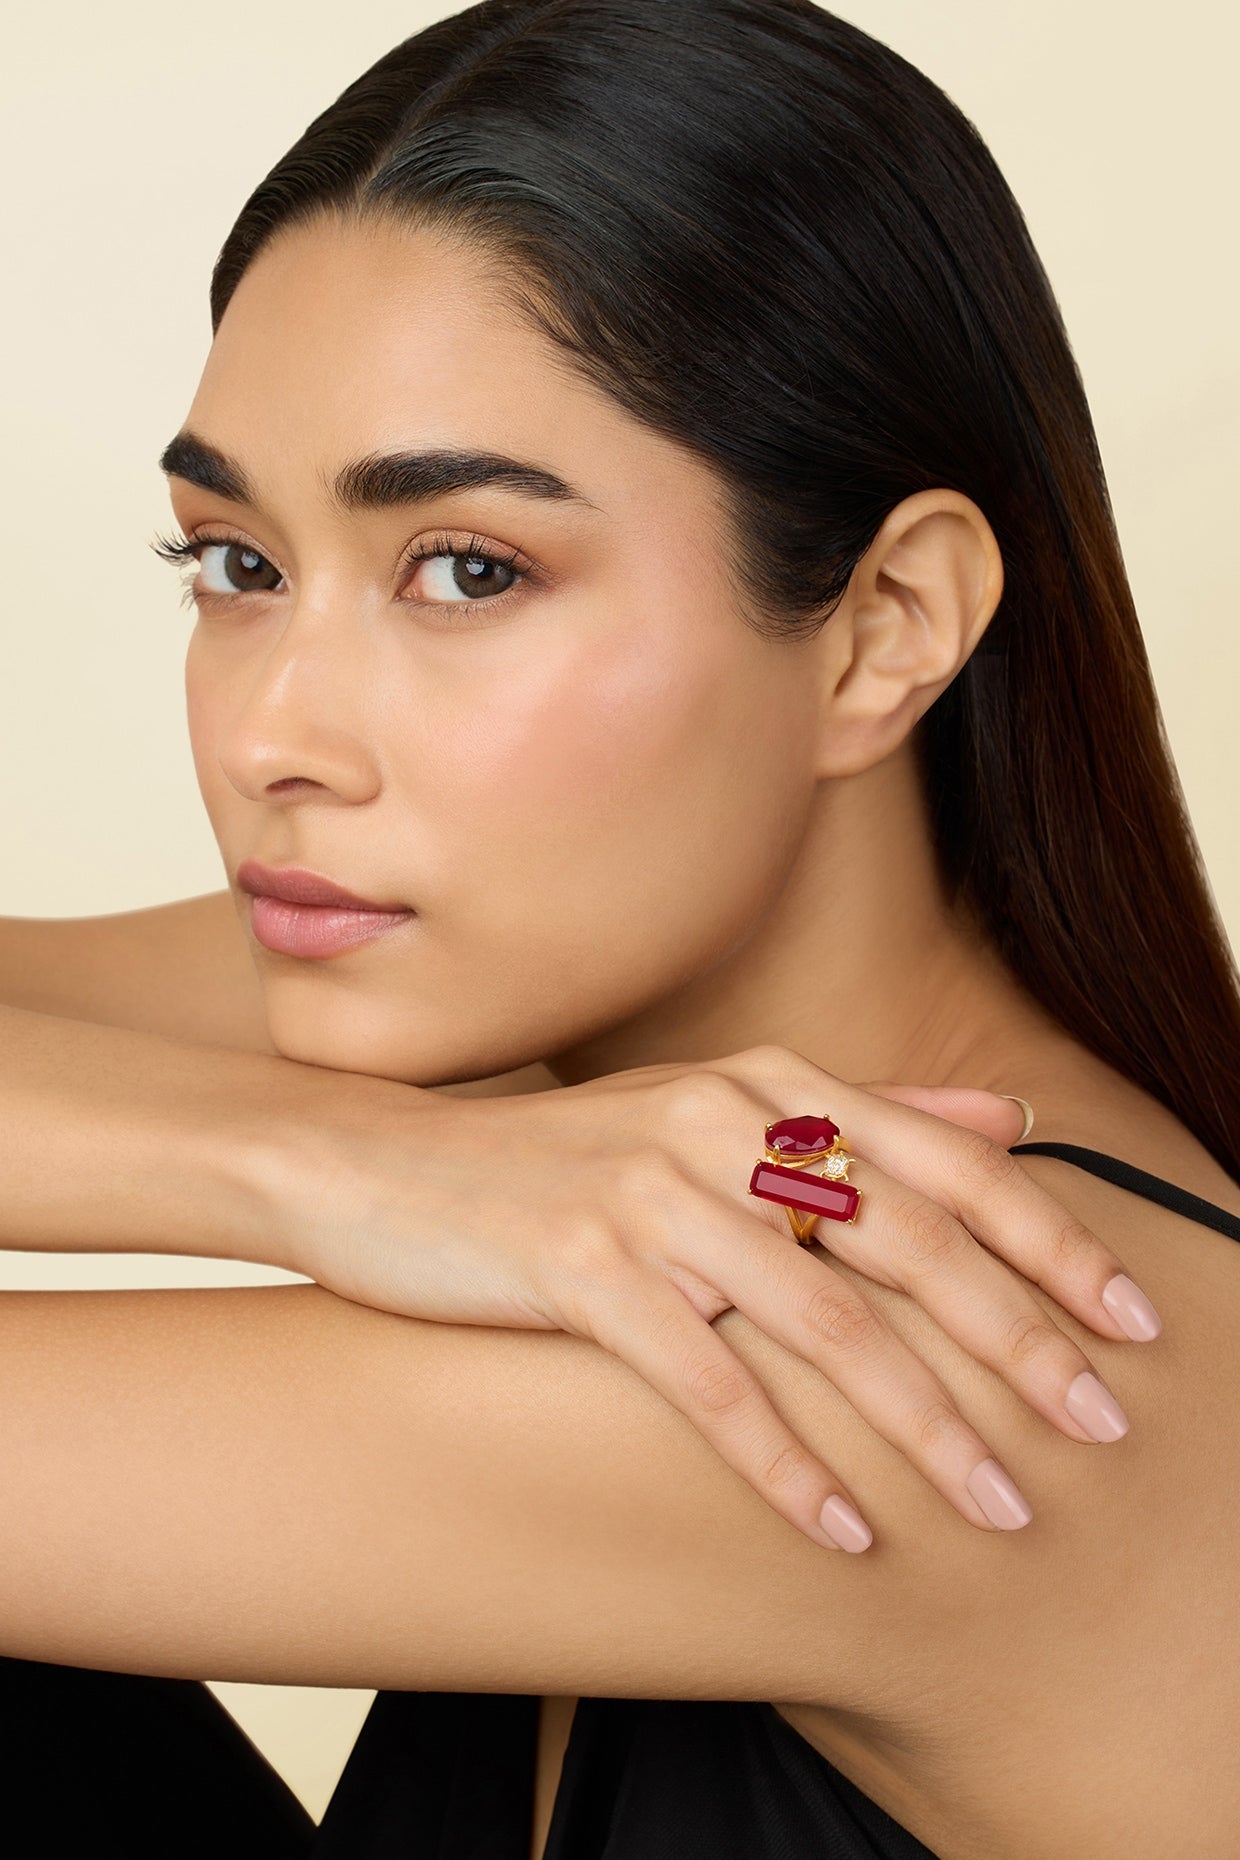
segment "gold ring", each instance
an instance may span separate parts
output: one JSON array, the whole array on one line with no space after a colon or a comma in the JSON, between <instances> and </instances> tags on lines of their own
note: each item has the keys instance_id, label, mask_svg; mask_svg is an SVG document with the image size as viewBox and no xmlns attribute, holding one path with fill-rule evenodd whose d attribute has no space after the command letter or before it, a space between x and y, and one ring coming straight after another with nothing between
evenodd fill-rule
<instances>
[{"instance_id":1,"label":"gold ring","mask_svg":"<svg viewBox=\"0 0 1240 1860\"><path fill-rule=\"evenodd\" d=\"M859 1208L860 1191L849 1182L848 1169L854 1157L841 1140L839 1129L828 1116L796 1116L766 1126L764 1159L755 1163L748 1190L751 1194L783 1204L796 1242L801 1245L811 1240L819 1217L853 1224ZM809 1187L804 1176L816 1163L823 1166L811 1179L822 1186Z\"/></svg>"}]
</instances>

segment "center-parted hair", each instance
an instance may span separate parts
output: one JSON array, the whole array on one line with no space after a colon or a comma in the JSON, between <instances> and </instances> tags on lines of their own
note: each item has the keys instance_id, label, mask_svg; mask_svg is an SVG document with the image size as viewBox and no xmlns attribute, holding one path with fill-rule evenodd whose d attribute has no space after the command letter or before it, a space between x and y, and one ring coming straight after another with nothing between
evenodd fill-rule
<instances>
[{"instance_id":1,"label":"center-parted hair","mask_svg":"<svg viewBox=\"0 0 1240 1860\"><path fill-rule=\"evenodd\" d=\"M332 213L439 230L478 245L529 322L632 416L686 448L718 476L735 589L749 622L770 636L802 637L825 623L890 509L918 489L947 486L972 498L990 521L1005 560L1005 592L981 646L918 726L917 738L943 876L1026 987L1071 1034L1167 1105L1240 1180L1240 996L1163 732L1084 390L1051 288L1013 195L973 125L935 84L892 50L808 0L485 0L406 39L340 93L253 191L223 246L210 283L213 330L249 264L276 232Z\"/></svg>"}]
</instances>

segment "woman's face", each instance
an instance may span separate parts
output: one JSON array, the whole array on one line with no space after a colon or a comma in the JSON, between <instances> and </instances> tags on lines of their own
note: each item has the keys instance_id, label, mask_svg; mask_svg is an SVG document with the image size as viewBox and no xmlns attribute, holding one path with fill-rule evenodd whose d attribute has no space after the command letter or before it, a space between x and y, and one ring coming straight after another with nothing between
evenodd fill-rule
<instances>
[{"instance_id":1,"label":"woman's face","mask_svg":"<svg viewBox=\"0 0 1240 1860\"><path fill-rule=\"evenodd\" d=\"M726 569L713 474L574 375L561 356L510 311L478 252L431 234L334 222L282 235L253 262L225 313L183 428L228 456L243 476L233 487L182 451L169 480L176 516L190 541L206 541L194 577L197 617L187 657L188 714L197 775L263 986L274 1047L291 1058L428 1085L486 1076L561 1053L645 1014L752 936L789 874L812 800L814 685L804 645L764 640L743 621ZM278 907L255 906L236 878L243 861L311 870L364 899L412 911L378 936L326 956L278 950ZM380 454L496 454L564 480L576 498L496 481L456 489L380 476L367 499L332 494L342 467Z\"/></svg>"}]
</instances>

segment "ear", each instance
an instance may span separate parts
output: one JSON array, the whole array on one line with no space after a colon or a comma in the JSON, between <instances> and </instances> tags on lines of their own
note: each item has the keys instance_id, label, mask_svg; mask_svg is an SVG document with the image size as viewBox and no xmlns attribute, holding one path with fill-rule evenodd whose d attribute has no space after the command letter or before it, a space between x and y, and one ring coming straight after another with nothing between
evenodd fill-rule
<instances>
[{"instance_id":1,"label":"ear","mask_svg":"<svg viewBox=\"0 0 1240 1860\"><path fill-rule=\"evenodd\" d=\"M855 569L846 593L819 636L822 691L817 767L820 778L856 774L884 760L906 737L971 655L998 605L1004 582L1002 557L992 529L977 505L958 491L937 488L913 494L894 508Z\"/></svg>"}]
</instances>

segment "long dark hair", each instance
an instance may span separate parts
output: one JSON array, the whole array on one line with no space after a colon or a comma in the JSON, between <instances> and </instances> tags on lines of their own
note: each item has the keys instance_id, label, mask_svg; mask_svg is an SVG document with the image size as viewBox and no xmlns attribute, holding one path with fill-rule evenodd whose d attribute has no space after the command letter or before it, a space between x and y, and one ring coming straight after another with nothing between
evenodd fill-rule
<instances>
[{"instance_id":1,"label":"long dark hair","mask_svg":"<svg viewBox=\"0 0 1240 1860\"><path fill-rule=\"evenodd\" d=\"M1240 994L1162 729L1084 390L1053 293L1013 196L972 124L932 82L893 51L808 0L485 0L404 40L341 93L252 192L222 248L210 285L213 330L250 262L276 231L333 212L445 229L493 256L521 311L623 408L705 460L723 484L737 590L761 631L801 635L823 623L893 505L923 487L955 487L986 512L1005 558L1006 590L982 645L917 728L934 831L946 880L1027 988L1070 1033L1169 1107L1236 1179L1240 1179Z\"/></svg>"}]
</instances>

